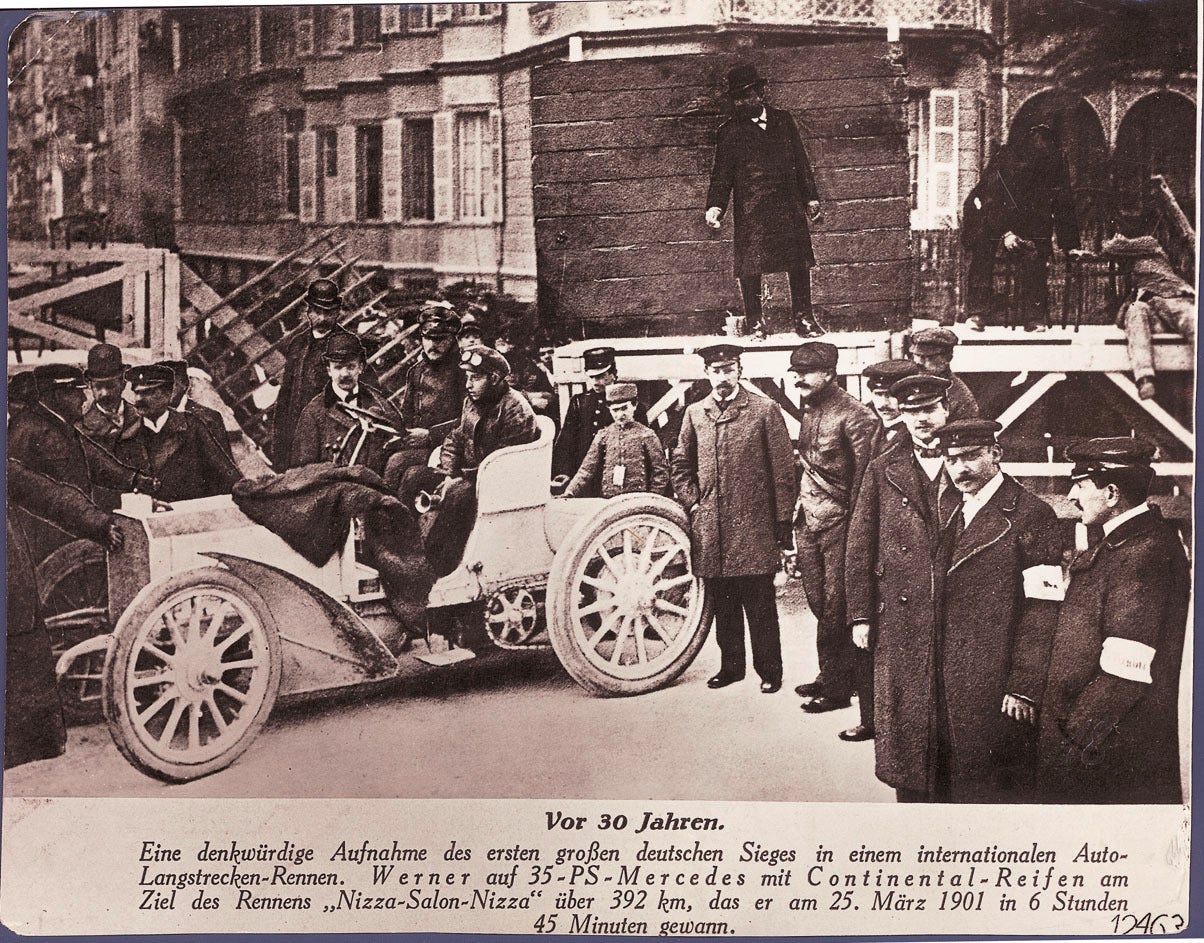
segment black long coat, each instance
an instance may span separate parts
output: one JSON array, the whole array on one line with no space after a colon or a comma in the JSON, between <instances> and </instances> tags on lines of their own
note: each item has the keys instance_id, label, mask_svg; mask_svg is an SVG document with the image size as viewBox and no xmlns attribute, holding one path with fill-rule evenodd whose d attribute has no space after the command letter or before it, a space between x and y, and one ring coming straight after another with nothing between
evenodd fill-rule
<instances>
[{"instance_id":1,"label":"black long coat","mask_svg":"<svg viewBox=\"0 0 1204 943\"><path fill-rule=\"evenodd\" d=\"M949 763L951 799L976 802L1027 801L1033 780L1036 731L1001 713L1004 694L1019 695L1039 705L1044 691L1049 652L1058 604L1037 586L1040 578L1055 571L1031 571L1027 594L1023 571L1042 566L1061 568L1061 539L1057 519L1051 507L1006 475L998 490L976 514L967 528L954 540L959 512L945 528L947 559L943 587L943 618L935 683L942 684L950 749Z\"/></svg>"},{"instance_id":2,"label":"black long coat","mask_svg":"<svg viewBox=\"0 0 1204 943\"><path fill-rule=\"evenodd\" d=\"M1010 231L1025 239L1047 241L1056 233L1059 248L1065 251L1079 248L1080 240L1070 176L1066 162L1060 153L1052 153L1044 159L1027 158L1022 148L1006 143L993 157L963 205L962 240L967 248L993 253L1001 236Z\"/></svg>"},{"instance_id":3,"label":"black long coat","mask_svg":"<svg viewBox=\"0 0 1204 943\"><path fill-rule=\"evenodd\" d=\"M793 117L786 111L766 106L767 125L764 131L752 120L733 116L719 128L706 206L726 209L730 195L733 205L734 231L734 272L737 277L798 269L815 265L806 210L807 203L819 199L812 168Z\"/></svg>"},{"instance_id":4,"label":"black long coat","mask_svg":"<svg viewBox=\"0 0 1204 943\"><path fill-rule=\"evenodd\" d=\"M189 413L168 410L166 423L159 433L154 433L144 424L134 441L145 451L147 472L160 480L160 487L154 496L168 503L230 493L235 482L243 476L201 420Z\"/></svg>"},{"instance_id":5,"label":"black long coat","mask_svg":"<svg viewBox=\"0 0 1204 943\"><path fill-rule=\"evenodd\" d=\"M1177 803L1182 801L1179 762L1178 723L1179 683L1190 591L1190 568L1176 530L1156 507L1125 522L1074 560L1054 636L1040 726L1040 801L1095 803ZM1153 650L1148 683L1118 676L1101 669L1101 656L1107 639L1141 652L1140 645Z\"/></svg>"},{"instance_id":6,"label":"black long coat","mask_svg":"<svg viewBox=\"0 0 1204 943\"><path fill-rule=\"evenodd\" d=\"M329 379L323 355L327 338L316 339L307 328L295 336L284 346L285 365L275 406L271 457L274 468L279 471L288 468L297 423L303 410L313 398L321 392Z\"/></svg>"},{"instance_id":7,"label":"black long coat","mask_svg":"<svg viewBox=\"0 0 1204 943\"><path fill-rule=\"evenodd\" d=\"M943 469L939 509L928 495L930 484L912 451L899 448L878 457L868 464L851 516L847 540L845 580L848 622L869 621L874 654L875 748L877 777L892 787L932 793L935 783L931 759L935 744L935 715L932 709L940 595L939 539L942 526L960 506L961 496Z\"/></svg>"}]
</instances>

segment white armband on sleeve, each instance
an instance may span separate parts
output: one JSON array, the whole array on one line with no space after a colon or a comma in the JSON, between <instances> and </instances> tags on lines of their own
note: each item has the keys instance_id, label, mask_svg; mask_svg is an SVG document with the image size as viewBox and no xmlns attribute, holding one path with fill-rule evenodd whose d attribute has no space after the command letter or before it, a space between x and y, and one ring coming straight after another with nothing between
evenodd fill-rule
<instances>
[{"instance_id":1,"label":"white armband on sleeve","mask_svg":"<svg viewBox=\"0 0 1204 943\"><path fill-rule=\"evenodd\" d=\"M1036 565L1024 569L1022 573L1024 596L1029 599L1057 601L1063 601L1065 597L1061 567L1054 565Z\"/></svg>"},{"instance_id":2,"label":"white armband on sleeve","mask_svg":"<svg viewBox=\"0 0 1204 943\"><path fill-rule=\"evenodd\" d=\"M1101 670L1116 677L1148 684L1153 683L1149 668L1156 653L1154 648L1134 640L1117 637L1109 637L1104 640L1099 663Z\"/></svg>"}]
</instances>

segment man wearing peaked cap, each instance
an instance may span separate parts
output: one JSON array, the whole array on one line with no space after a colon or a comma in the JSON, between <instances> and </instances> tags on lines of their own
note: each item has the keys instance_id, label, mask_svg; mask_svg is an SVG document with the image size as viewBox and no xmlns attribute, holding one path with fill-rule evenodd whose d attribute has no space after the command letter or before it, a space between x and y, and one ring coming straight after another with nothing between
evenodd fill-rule
<instances>
[{"instance_id":1,"label":"man wearing peaked cap","mask_svg":"<svg viewBox=\"0 0 1204 943\"><path fill-rule=\"evenodd\" d=\"M823 334L812 309L810 268L816 264L808 225L822 221L818 194L809 158L791 113L765 105L765 83L751 63L733 67L728 74L728 92L734 116L718 129L713 167L707 195L705 221L712 229L719 229L730 198L734 211L734 274L739 282L746 316L752 331L762 328L761 275L781 271L788 272L796 331L807 338Z\"/></svg>"},{"instance_id":2,"label":"man wearing peaked cap","mask_svg":"<svg viewBox=\"0 0 1204 943\"><path fill-rule=\"evenodd\" d=\"M869 397L869 401L879 421L871 448L873 457L895 448L910 448L910 436L903 421L897 400L891 392L891 388L898 380L919 374L922 370L914 361L892 359L871 364L863 369L862 376Z\"/></svg>"},{"instance_id":3,"label":"man wearing peaked cap","mask_svg":"<svg viewBox=\"0 0 1204 943\"><path fill-rule=\"evenodd\" d=\"M1179 685L1190 595L1190 567L1177 530L1148 499L1153 477L1154 443L1136 439L1102 438L1079 443L1066 451L1074 465L1069 495L1084 524L1103 527L1103 537L1074 558L1050 653L1047 688L1040 712L1039 799L1043 802L1108 803L1182 803L1178 727Z\"/></svg>"},{"instance_id":4,"label":"man wearing peaked cap","mask_svg":"<svg viewBox=\"0 0 1204 943\"><path fill-rule=\"evenodd\" d=\"M342 306L342 297L337 284L329 278L317 278L309 285L303 305L307 323L283 347L285 366L280 382L280 389L275 406L273 438L271 456L274 467L279 471L288 468L292 451L294 434L301 413L312 399L323 390L327 380L323 354L327 337L334 331L341 330L338 321Z\"/></svg>"},{"instance_id":5,"label":"man wearing peaked cap","mask_svg":"<svg viewBox=\"0 0 1204 943\"><path fill-rule=\"evenodd\" d=\"M83 414L79 427L82 432L101 443L120 458L120 443L128 441L137 432L141 418L134 406L124 400L123 393L126 383L126 370L121 349L111 344L97 344L89 350L84 376L88 384L91 402Z\"/></svg>"},{"instance_id":6,"label":"man wearing peaked cap","mask_svg":"<svg viewBox=\"0 0 1204 943\"><path fill-rule=\"evenodd\" d=\"M949 420L976 418L980 414L977 401L967 385L951 371L953 349L958 343L957 334L945 328L937 327L923 329L914 333L911 339L911 356L924 373L944 378L950 381L949 400Z\"/></svg>"},{"instance_id":7,"label":"man wearing peaked cap","mask_svg":"<svg viewBox=\"0 0 1204 943\"><path fill-rule=\"evenodd\" d=\"M460 325L458 331L458 346L462 350L483 344L483 330L479 319L471 310L464 313L460 320Z\"/></svg>"},{"instance_id":8,"label":"man wearing peaked cap","mask_svg":"<svg viewBox=\"0 0 1204 943\"><path fill-rule=\"evenodd\" d=\"M801 403L797 449L801 470L798 507L794 521L794 537L808 603L817 620L816 641L820 676L795 690L803 696L802 709L813 714L849 707L851 696L858 693L862 710L861 724L840 735L847 740L867 739L873 734L872 701L868 691L871 682L864 653L853 645L846 623L844 576L845 548L848 518L857 489L869 461L877 422L871 410L840 387L836 377L838 349L827 342L806 342L791 353L790 372Z\"/></svg>"},{"instance_id":9,"label":"man wearing peaked cap","mask_svg":"<svg viewBox=\"0 0 1204 943\"><path fill-rule=\"evenodd\" d=\"M398 434L404 430L404 420L385 394L365 381L365 355L359 339L349 332L335 331L327 339L323 354L328 380L326 386L307 404L298 421L289 468L321 462L332 462L338 465L356 464L382 475Z\"/></svg>"},{"instance_id":10,"label":"man wearing peaked cap","mask_svg":"<svg viewBox=\"0 0 1204 943\"><path fill-rule=\"evenodd\" d=\"M739 347L723 344L698 350L712 391L705 399L686 407L676 448L670 460L674 494L690 516L694 543L694 572L706 580L714 603L715 633L721 656L720 671L707 682L712 690L740 681L745 675L745 625L747 621L754 670L760 676L762 693L778 692L782 681L782 655L773 575L781 566L781 549L789 546L797 489L791 444L781 411L769 400L751 394L740 385Z\"/></svg>"},{"instance_id":11,"label":"man wearing peaked cap","mask_svg":"<svg viewBox=\"0 0 1204 943\"><path fill-rule=\"evenodd\" d=\"M928 800L962 802L1032 802L1035 777L1036 724L1043 695L1048 652L1060 597L1062 545L1059 524L1051 507L1000 470L999 422L988 420L963 420L948 423L934 435L953 484L963 497L961 507L942 525L938 569L940 601L932 674L926 679L917 674L908 710L912 718L929 723L936 737L927 758Z\"/></svg>"},{"instance_id":12,"label":"man wearing peaked cap","mask_svg":"<svg viewBox=\"0 0 1204 943\"><path fill-rule=\"evenodd\" d=\"M162 363L130 368L127 374L143 422L131 444L145 456L145 468L160 482L155 496L167 503L230 493L234 484L242 475L199 418L189 412L177 412L170 407L176 379L172 369Z\"/></svg>"},{"instance_id":13,"label":"man wearing peaked cap","mask_svg":"<svg viewBox=\"0 0 1204 943\"><path fill-rule=\"evenodd\" d=\"M890 388L908 428L913 447L888 450L869 463L854 503L848 533L845 576L847 615L854 644L872 654L876 775L895 789L900 801L923 801L933 797L935 788L927 714L917 715L912 703L929 704L937 631L936 615L940 589L939 544L941 529L960 505L960 494L944 470L942 455L932 439L937 429L947 423L947 379L917 374L897 380Z\"/></svg>"},{"instance_id":14,"label":"man wearing peaked cap","mask_svg":"<svg viewBox=\"0 0 1204 943\"><path fill-rule=\"evenodd\" d=\"M606 388L606 400L615 422L598 432L579 470L564 491L564 497L613 497L623 493L650 492L669 496L669 469L664 447L654 432L634 419L638 402L638 391L635 383L614 383Z\"/></svg>"},{"instance_id":15,"label":"man wearing peaked cap","mask_svg":"<svg viewBox=\"0 0 1204 943\"><path fill-rule=\"evenodd\" d=\"M606 403L604 394L607 386L618 379L614 347L597 347L588 349L583 354L583 369L590 381L591 388L572 396L565 413L563 423L554 445L552 464L553 477L565 476L571 478L575 475L598 432L611 424L613 417ZM637 404L636 420L647 426L647 415L644 406Z\"/></svg>"}]
</instances>

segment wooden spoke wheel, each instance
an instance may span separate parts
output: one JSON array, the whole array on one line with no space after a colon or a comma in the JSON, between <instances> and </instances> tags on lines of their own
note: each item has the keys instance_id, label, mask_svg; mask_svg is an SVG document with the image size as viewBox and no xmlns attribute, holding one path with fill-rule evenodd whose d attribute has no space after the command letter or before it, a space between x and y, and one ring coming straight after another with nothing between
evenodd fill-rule
<instances>
[{"instance_id":1,"label":"wooden spoke wheel","mask_svg":"<svg viewBox=\"0 0 1204 943\"><path fill-rule=\"evenodd\" d=\"M114 741L125 757L143 773L168 781L188 781L225 768L247 749L269 715L279 688L282 658L278 627L263 600L251 585L226 570L213 567L184 572L142 591L119 621L105 665L104 712Z\"/></svg>"}]
</instances>

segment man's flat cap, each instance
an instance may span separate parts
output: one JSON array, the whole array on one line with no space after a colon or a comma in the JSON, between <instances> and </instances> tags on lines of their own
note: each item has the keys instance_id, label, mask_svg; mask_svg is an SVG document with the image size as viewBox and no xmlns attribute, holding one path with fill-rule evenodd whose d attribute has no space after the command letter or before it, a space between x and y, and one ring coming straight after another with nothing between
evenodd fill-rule
<instances>
[{"instance_id":1,"label":"man's flat cap","mask_svg":"<svg viewBox=\"0 0 1204 943\"><path fill-rule=\"evenodd\" d=\"M335 330L327 337L323 355L328 362L344 362L365 358L364 349L358 337L350 332L341 330Z\"/></svg>"},{"instance_id":2,"label":"man's flat cap","mask_svg":"<svg viewBox=\"0 0 1204 943\"><path fill-rule=\"evenodd\" d=\"M326 278L315 279L309 286L305 298L306 304L315 308L326 310L339 310L342 306L341 294L337 285L333 280Z\"/></svg>"},{"instance_id":3,"label":"man's flat cap","mask_svg":"<svg viewBox=\"0 0 1204 943\"><path fill-rule=\"evenodd\" d=\"M703 361L707 367L717 363L729 363L738 361L743 351L740 346L728 343L721 343L698 348L695 352Z\"/></svg>"},{"instance_id":4,"label":"man's flat cap","mask_svg":"<svg viewBox=\"0 0 1204 943\"><path fill-rule=\"evenodd\" d=\"M946 396L951 383L948 379L925 374L917 374L897 381L891 386L890 392L897 399L900 409L921 408L938 402Z\"/></svg>"},{"instance_id":5,"label":"man's flat cap","mask_svg":"<svg viewBox=\"0 0 1204 943\"><path fill-rule=\"evenodd\" d=\"M82 370L75 366L64 364L46 364L37 366L33 371L35 384L39 394L47 393L55 388L73 387L82 388L86 386L85 378Z\"/></svg>"},{"instance_id":6,"label":"man's flat cap","mask_svg":"<svg viewBox=\"0 0 1204 943\"><path fill-rule=\"evenodd\" d=\"M175 376L171 368L163 364L151 364L151 365L131 367L127 373L127 379L134 392L141 392L166 386L171 387L175 382Z\"/></svg>"},{"instance_id":7,"label":"man's flat cap","mask_svg":"<svg viewBox=\"0 0 1204 943\"><path fill-rule=\"evenodd\" d=\"M610 384L606 387L605 398L608 403L618 403L638 400L638 389L635 383L624 382Z\"/></svg>"},{"instance_id":8,"label":"man's flat cap","mask_svg":"<svg viewBox=\"0 0 1204 943\"><path fill-rule=\"evenodd\" d=\"M611 347L599 347L586 350L583 354L583 370L588 375L594 375L603 373L609 370L615 369L616 364L615 357L615 349Z\"/></svg>"},{"instance_id":9,"label":"man's flat cap","mask_svg":"<svg viewBox=\"0 0 1204 943\"><path fill-rule=\"evenodd\" d=\"M835 370L838 360L839 352L837 347L829 343L823 342L808 342L799 346L791 353L789 370L799 372L805 372L813 370Z\"/></svg>"},{"instance_id":10,"label":"man's flat cap","mask_svg":"<svg viewBox=\"0 0 1204 943\"><path fill-rule=\"evenodd\" d=\"M910 360L896 360L892 359L871 364L863 369L862 376L869 388L876 391L889 390L895 382L906 377L919 375L922 371L918 364Z\"/></svg>"},{"instance_id":11,"label":"man's flat cap","mask_svg":"<svg viewBox=\"0 0 1204 943\"><path fill-rule=\"evenodd\" d=\"M1157 445L1149 440L1125 437L1103 437L1077 442L1066 449L1066 458L1074 464L1070 478L1077 482L1098 473L1127 469L1145 468L1149 469L1157 451Z\"/></svg>"},{"instance_id":12,"label":"man's flat cap","mask_svg":"<svg viewBox=\"0 0 1204 943\"><path fill-rule=\"evenodd\" d=\"M943 327L931 327L917 331L912 336L912 349L951 349L958 344L958 336L953 332Z\"/></svg>"},{"instance_id":13,"label":"man's flat cap","mask_svg":"<svg viewBox=\"0 0 1204 943\"><path fill-rule=\"evenodd\" d=\"M87 366L83 373L86 380L100 381L113 379L123 376L125 368L121 349L113 345L101 342L90 349L87 356Z\"/></svg>"},{"instance_id":14,"label":"man's flat cap","mask_svg":"<svg viewBox=\"0 0 1204 943\"><path fill-rule=\"evenodd\" d=\"M463 370L485 373L499 373L504 376L510 374L510 365L504 356L493 348L483 345L475 345L465 349L461 352L460 365Z\"/></svg>"},{"instance_id":15,"label":"man's flat cap","mask_svg":"<svg viewBox=\"0 0 1204 943\"><path fill-rule=\"evenodd\" d=\"M967 448L993 445L997 444L997 435L1003 428L1001 424L993 420L976 419L955 420L936 430L934 435L935 445L945 451L955 448Z\"/></svg>"}]
</instances>

